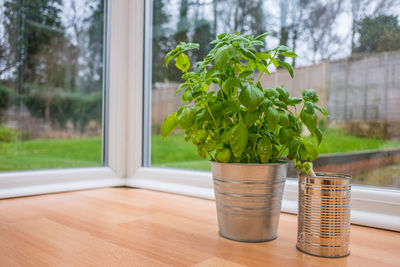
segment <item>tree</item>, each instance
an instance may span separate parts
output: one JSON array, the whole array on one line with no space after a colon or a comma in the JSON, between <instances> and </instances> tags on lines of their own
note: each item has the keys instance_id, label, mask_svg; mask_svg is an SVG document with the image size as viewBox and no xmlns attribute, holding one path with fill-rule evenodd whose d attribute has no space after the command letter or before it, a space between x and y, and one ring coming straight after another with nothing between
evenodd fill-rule
<instances>
[{"instance_id":1,"label":"tree","mask_svg":"<svg viewBox=\"0 0 400 267\"><path fill-rule=\"evenodd\" d=\"M45 45L50 43L52 39L63 36L64 32L61 26L61 20L59 16L61 0L32 0L28 1L16 0L6 0L4 4L4 13L5 19L3 24L7 34L11 55L13 55L13 60L18 69L19 80L26 81L34 81L39 79L38 75L40 65L35 57L39 53L40 53Z\"/></svg>"},{"instance_id":2,"label":"tree","mask_svg":"<svg viewBox=\"0 0 400 267\"><path fill-rule=\"evenodd\" d=\"M195 11L194 26L194 31L192 39L192 42L200 44L200 48L193 51L194 59L195 62L200 61L206 56L211 49L210 42L215 39L215 33L211 27L211 22L204 18L203 13L199 14L202 9L199 0L198 0L192 4Z\"/></svg>"},{"instance_id":3,"label":"tree","mask_svg":"<svg viewBox=\"0 0 400 267\"><path fill-rule=\"evenodd\" d=\"M179 20L177 24L177 29L175 35L175 39L177 43L182 42L186 42L187 40L189 28L190 28L190 24L188 18L188 0L181 0L180 2L179 15Z\"/></svg>"},{"instance_id":4,"label":"tree","mask_svg":"<svg viewBox=\"0 0 400 267\"><path fill-rule=\"evenodd\" d=\"M307 8L309 8L310 0L291 0L290 3L291 4L290 13L291 22L288 27L288 30L289 38L291 38L292 44L292 48L295 52L296 51L297 45L297 43L302 35L303 31L307 30L306 29L305 24L307 20L303 17L307 12ZM292 57L292 66L296 66L296 57Z\"/></svg>"},{"instance_id":5,"label":"tree","mask_svg":"<svg viewBox=\"0 0 400 267\"><path fill-rule=\"evenodd\" d=\"M399 2L399 0L351 0L352 27L351 32L351 51L354 52L356 45L356 33L360 31L360 23L364 18L374 16L378 16L383 14L388 11L394 6L396 6Z\"/></svg>"},{"instance_id":6,"label":"tree","mask_svg":"<svg viewBox=\"0 0 400 267\"><path fill-rule=\"evenodd\" d=\"M289 34L288 30L287 15L289 6L288 1L289 0L281 0L279 1L280 15L280 37L279 44L283 45L287 45ZM279 58L280 60L284 61L284 56L280 55Z\"/></svg>"},{"instance_id":7,"label":"tree","mask_svg":"<svg viewBox=\"0 0 400 267\"><path fill-rule=\"evenodd\" d=\"M250 22L250 27L253 35L257 36L265 32L266 22L264 14L263 3L263 1L262 0L258 0L257 4L256 2L256 7L254 10L253 18ZM264 41L265 42L266 42L265 38Z\"/></svg>"},{"instance_id":8,"label":"tree","mask_svg":"<svg viewBox=\"0 0 400 267\"><path fill-rule=\"evenodd\" d=\"M330 58L340 50L343 43L340 37L336 32L334 28L338 16L342 11L342 0L333 1L313 1L308 5L306 17L304 24L304 34L309 37L306 40L311 47L312 55L311 63L316 63L317 59L322 60Z\"/></svg>"},{"instance_id":9,"label":"tree","mask_svg":"<svg viewBox=\"0 0 400 267\"><path fill-rule=\"evenodd\" d=\"M213 0L212 5L213 3L213 31L215 36L214 36L216 40L217 34L217 23L218 17L217 13L218 7L218 0Z\"/></svg>"},{"instance_id":10,"label":"tree","mask_svg":"<svg viewBox=\"0 0 400 267\"><path fill-rule=\"evenodd\" d=\"M171 30L167 26L169 22L170 17L166 11L166 5L165 0L153 0L153 14L152 23L153 23L152 34L152 83L161 82L168 78L170 72L168 70L165 66L164 59L165 54L176 44L174 40L171 41L168 34Z\"/></svg>"},{"instance_id":11,"label":"tree","mask_svg":"<svg viewBox=\"0 0 400 267\"><path fill-rule=\"evenodd\" d=\"M376 52L391 51L400 49L400 28L397 16L387 15L380 15L376 17L370 17L364 18L360 24L360 27L358 32L360 36L359 40L359 44L354 49L355 52L363 53L364 52Z\"/></svg>"},{"instance_id":12,"label":"tree","mask_svg":"<svg viewBox=\"0 0 400 267\"><path fill-rule=\"evenodd\" d=\"M103 59L103 53L104 23L104 1L96 1L96 5L92 9L92 15L86 20L89 24L88 32L88 52L90 59L88 62L88 67L89 71L88 80L85 87L89 89L86 91L92 92L99 91L100 88L102 88L104 60ZM80 38L77 36L78 40Z\"/></svg>"},{"instance_id":13,"label":"tree","mask_svg":"<svg viewBox=\"0 0 400 267\"><path fill-rule=\"evenodd\" d=\"M225 32L236 32L254 34L257 32L265 32L265 23L262 23L266 14L264 14L264 10L262 9L262 5L263 1L257 0L238 0L234 1L230 0L218 0L220 9L216 13L221 24L221 30Z\"/></svg>"}]
</instances>

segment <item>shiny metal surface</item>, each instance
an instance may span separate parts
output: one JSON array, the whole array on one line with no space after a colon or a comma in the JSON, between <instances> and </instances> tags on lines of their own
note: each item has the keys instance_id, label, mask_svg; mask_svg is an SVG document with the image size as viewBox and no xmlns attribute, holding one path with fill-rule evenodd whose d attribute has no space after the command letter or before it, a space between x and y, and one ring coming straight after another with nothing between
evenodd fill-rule
<instances>
[{"instance_id":1,"label":"shiny metal surface","mask_svg":"<svg viewBox=\"0 0 400 267\"><path fill-rule=\"evenodd\" d=\"M236 164L211 162L213 177L219 228L219 234L224 237L233 240L247 242L260 242L272 240L276 238L282 199L287 171L288 163L266 164Z\"/></svg>"},{"instance_id":2,"label":"shiny metal surface","mask_svg":"<svg viewBox=\"0 0 400 267\"><path fill-rule=\"evenodd\" d=\"M351 176L329 173L316 173L316 177L304 175L299 175L298 223L297 248L306 253L317 256L330 257L343 257L349 255L350 229L350 200Z\"/></svg>"}]
</instances>

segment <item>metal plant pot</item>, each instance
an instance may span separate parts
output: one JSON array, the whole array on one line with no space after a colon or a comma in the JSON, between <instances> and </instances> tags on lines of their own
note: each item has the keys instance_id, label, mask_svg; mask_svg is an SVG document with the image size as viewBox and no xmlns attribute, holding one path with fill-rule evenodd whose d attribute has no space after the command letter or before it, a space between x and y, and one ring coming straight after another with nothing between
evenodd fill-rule
<instances>
[{"instance_id":1,"label":"metal plant pot","mask_svg":"<svg viewBox=\"0 0 400 267\"><path fill-rule=\"evenodd\" d=\"M317 176L299 175L298 227L297 246L298 249L308 254L325 257L343 257L349 255L350 219L350 200L351 176L341 174L327 173L316 173Z\"/></svg>"},{"instance_id":2,"label":"metal plant pot","mask_svg":"<svg viewBox=\"0 0 400 267\"><path fill-rule=\"evenodd\" d=\"M287 171L288 163L264 164L221 163L215 162L211 162L213 177L219 228L219 233L222 237L236 241L251 242L262 242L276 239L283 194Z\"/></svg>"}]
</instances>

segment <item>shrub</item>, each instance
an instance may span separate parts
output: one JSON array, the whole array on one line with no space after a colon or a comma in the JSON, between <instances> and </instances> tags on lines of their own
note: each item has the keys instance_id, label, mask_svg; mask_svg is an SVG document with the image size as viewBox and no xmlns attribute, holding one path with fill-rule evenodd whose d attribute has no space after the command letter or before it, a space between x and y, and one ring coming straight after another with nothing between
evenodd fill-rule
<instances>
[{"instance_id":1,"label":"shrub","mask_svg":"<svg viewBox=\"0 0 400 267\"><path fill-rule=\"evenodd\" d=\"M102 116L102 92L97 92L89 94L82 92L69 92L61 89L55 90L49 90L43 87L31 87L27 94L21 98L27 107L31 115L35 117L46 119L46 109L49 109L49 117L51 124L64 128L67 122L71 121L76 129L78 129L83 132L88 123L92 120L101 121Z\"/></svg>"},{"instance_id":2,"label":"shrub","mask_svg":"<svg viewBox=\"0 0 400 267\"><path fill-rule=\"evenodd\" d=\"M16 130L5 127L0 127L0 142L13 142L17 141L19 136L19 132Z\"/></svg>"},{"instance_id":3,"label":"shrub","mask_svg":"<svg viewBox=\"0 0 400 267\"><path fill-rule=\"evenodd\" d=\"M2 120L3 114L5 109L6 109L11 105L12 101L13 94L12 90L2 85L0 85L0 123Z\"/></svg>"}]
</instances>

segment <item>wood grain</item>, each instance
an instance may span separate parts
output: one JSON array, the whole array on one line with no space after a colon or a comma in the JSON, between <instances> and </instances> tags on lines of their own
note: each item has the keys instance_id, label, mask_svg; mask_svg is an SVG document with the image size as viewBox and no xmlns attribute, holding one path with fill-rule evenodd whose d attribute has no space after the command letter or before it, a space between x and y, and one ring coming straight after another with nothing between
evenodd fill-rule
<instances>
[{"instance_id":1,"label":"wood grain","mask_svg":"<svg viewBox=\"0 0 400 267\"><path fill-rule=\"evenodd\" d=\"M352 225L351 242L351 256L339 259L329 259L310 256L296 250L296 215L281 214L279 237L274 241L256 244L235 242L218 237L215 205L213 201L145 190L121 188L109 188L12 199L0 200L0 266L227 266L400 266L400 233Z\"/></svg>"}]
</instances>

